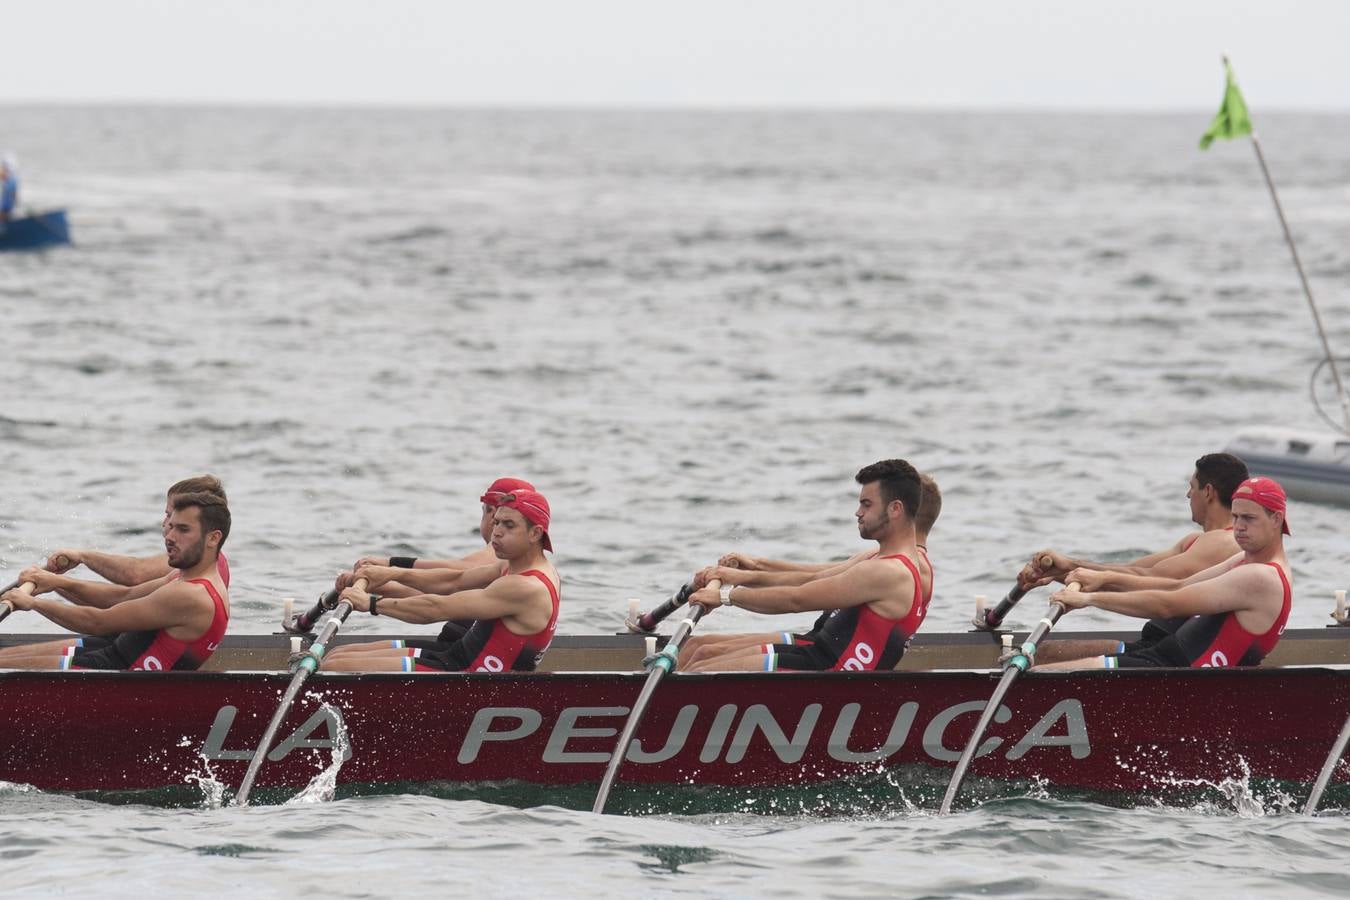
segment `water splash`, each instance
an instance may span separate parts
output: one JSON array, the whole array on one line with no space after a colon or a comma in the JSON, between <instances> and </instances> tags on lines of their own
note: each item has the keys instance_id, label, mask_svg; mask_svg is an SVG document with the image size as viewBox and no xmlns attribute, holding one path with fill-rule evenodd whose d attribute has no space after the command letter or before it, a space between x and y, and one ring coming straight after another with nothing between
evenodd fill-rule
<instances>
[{"instance_id":1,"label":"water splash","mask_svg":"<svg viewBox=\"0 0 1350 900\"><path fill-rule=\"evenodd\" d=\"M198 758L201 767L198 771L188 773L184 779L187 784L195 786L201 793L200 809L221 809L225 804L226 785L216 775L209 759L203 754L199 753ZM191 746L193 742L185 736L179 740L179 747Z\"/></svg>"},{"instance_id":2,"label":"water splash","mask_svg":"<svg viewBox=\"0 0 1350 900\"><path fill-rule=\"evenodd\" d=\"M335 725L334 745L331 751L331 760L328 766L314 777L306 787L295 796L286 802L287 806L329 802L335 797L337 776L344 762L349 755L351 747L346 726L339 708L325 702L321 707Z\"/></svg>"}]
</instances>

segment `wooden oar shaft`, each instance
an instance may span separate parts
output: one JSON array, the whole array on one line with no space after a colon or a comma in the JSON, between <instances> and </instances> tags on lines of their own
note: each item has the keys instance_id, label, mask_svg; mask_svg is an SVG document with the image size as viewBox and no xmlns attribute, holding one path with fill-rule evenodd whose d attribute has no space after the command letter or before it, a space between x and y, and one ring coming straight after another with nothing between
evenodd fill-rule
<instances>
[{"instance_id":1,"label":"wooden oar shaft","mask_svg":"<svg viewBox=\"0 0 1350 900\"><path fill-rule=\"evenodd\" d=\"M312 643L297 665L296 670L253 756L233 802L237 806L246 805L253 786L265 758L289 710L308 677L319 668L328 645L353 607L348 601L343 600L338 602L319 635ZM364 591L368 584L367 579L357 579L354 586Z\"/></svg>"},{"instance_id":2,"label":"wooden oar shaft","mask_svg":"<svg viewBox=\"0 0 1350 900\"><path fill-rule=\"evenodd\" d=\"M971 736L964 747L946 791L940 809L941 814L948 814L987 729L1004 697L1018 677L1029 667L1037 646L1066 610L1062 605L1052 602L1045 616L1027 638L1018 654L1009 660L997 687L986 704ZM1067 589L1076 591L1079 587L1078 583L1071 583Z\"/></svg>"},{"instance_id":3,"label":"wooden oar shaft","mask_svg":"<svg viewBox=\"0 0 1350 900\"><path fill-rule=\"evenodd\" d=\"M687 602L689 594L692 593L692 585L687 583L671 597L649 612L644 614L638 618L635 630L639 633L652 633L661 622Z\"/></svg>"},{"instance_id":4,"label":"wooden oar shaft","mask_svg":"<svg viewBox=\"0 0 1350 900\"><path fill-rule=\"evenodd\" d=\"M991 630L999 628L1006 616L1028 592L1030 588L1025 588L1018 582L1013 586L999 603L992 609L987 611L985 617L985 624ZM1047 567L1053 565L1053 558L1047 555L1040 558L1041 565Z\"/></svg>"},{"instance_id":5,"label":"wooden oar shaft","mask_svg":"<svg viewBox=\"0 0 1350 900\"><path fill-rule=\"evenodd\" d=\"M676 668L678 651L704 613L704 607L696 605L688 617L681 621L675 632L650 665L648 676L633 706L612 753L594 802L592 812L602 814L619 769L627 754L637 729L642 721L656 688L667 672ZM720 581L714 580L707 585L715 590L720 588ZM687 602L689 584L677 596L683 593Z\"/></svg>"},{"instance_id":6,"label":"wooden oar shaft","mask_svg":"<svg viewBox=\"0 0 1350 900\"><path fill-rule=\"evenodd\" d=\"M1347 717L1335 742L1324 762L1302 813L1308 816L1314 815L1326 788L1350 741L1350 717Z\"/></svg>"}]
</instances>

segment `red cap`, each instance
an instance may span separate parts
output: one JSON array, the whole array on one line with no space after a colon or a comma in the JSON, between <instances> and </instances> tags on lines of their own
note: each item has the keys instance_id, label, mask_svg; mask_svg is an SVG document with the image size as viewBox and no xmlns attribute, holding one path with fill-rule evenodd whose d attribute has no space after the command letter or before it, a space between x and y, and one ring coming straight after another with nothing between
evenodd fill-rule
<instances>
[{"instance_id":1,"label":"red cap","mask_svg":"<svg viewBox=\"0 0 1350 900\"><path fill-rule=\"evenodd\" d=\"M552 551L552 545L548 533L551 516L549 503L543 495L531 489L520 489L503 495L496 506L518 510L530 523L543 529L544 533L542 545L545 550Z\"/></svg>"},{"instance_id":2,"label":"red cap","mask_svg":"<svg viewBox=\"0 0 1350 900\"><path fill-rule=\"evenodd\" d=\"M480 498L480 502L495 507L499 505L501 497L514 491L523 490L534 491L534 486L526 480L506 477L496 479Z\"/></svg>"},{"instance_id":3,"label":"red cap","mask_svg":"<svg viewBox=\"0 0 1350 900\"><path fill-rule=\"evenodd\" d=\"M1272 512L1279 512L1282 516L1282 534L1290 534L1286 508L1286 493L1279 483L1269 477L1252 477L1241 483L1233 493L1232 500L1249 500Z\"/></svg>"}]
</instances>

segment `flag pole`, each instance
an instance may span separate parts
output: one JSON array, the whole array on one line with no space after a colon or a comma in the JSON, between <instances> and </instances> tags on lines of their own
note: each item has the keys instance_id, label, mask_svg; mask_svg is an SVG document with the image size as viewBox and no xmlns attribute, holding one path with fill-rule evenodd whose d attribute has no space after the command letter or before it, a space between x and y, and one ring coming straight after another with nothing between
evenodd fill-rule
<instances>
[{"instance_id":1,"label":"flag pole","mask_svg":"<svg viewBox=\"0 0 1350 900\"><path fill-rule=\"evenodd\" d=\"M1276 188L1264 157L1256 130L1253 126L1249 134L1254 150L1278 217L1306 298L1336 386L1346 428L1350 434L1350 397L1346 392L1340 372L1332 352L1318 308L1316 304L1291 231L1281 205ZM1229 61L1225 54L1223 61L1227 69Z\"/></svg>"}]
</instances>

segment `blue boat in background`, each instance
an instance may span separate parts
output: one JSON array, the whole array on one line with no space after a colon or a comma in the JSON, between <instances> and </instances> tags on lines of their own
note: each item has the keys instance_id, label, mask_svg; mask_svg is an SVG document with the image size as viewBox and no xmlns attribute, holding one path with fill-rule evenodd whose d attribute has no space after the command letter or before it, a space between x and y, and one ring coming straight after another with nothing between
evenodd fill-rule
<instances>
[{"instance_id":1,"label":"blue boat in background","mask_svg":"<svg viewBox=\"0 0 1350 900\"><path fill-rule=\"evenodd\" d=\"M49 212L30 214L26 216L12 219L7 223L0 225L0 251L11 250L28 250L63 244L71 243L65 210L55 210Z\"/></svg>"}]
</instances>

